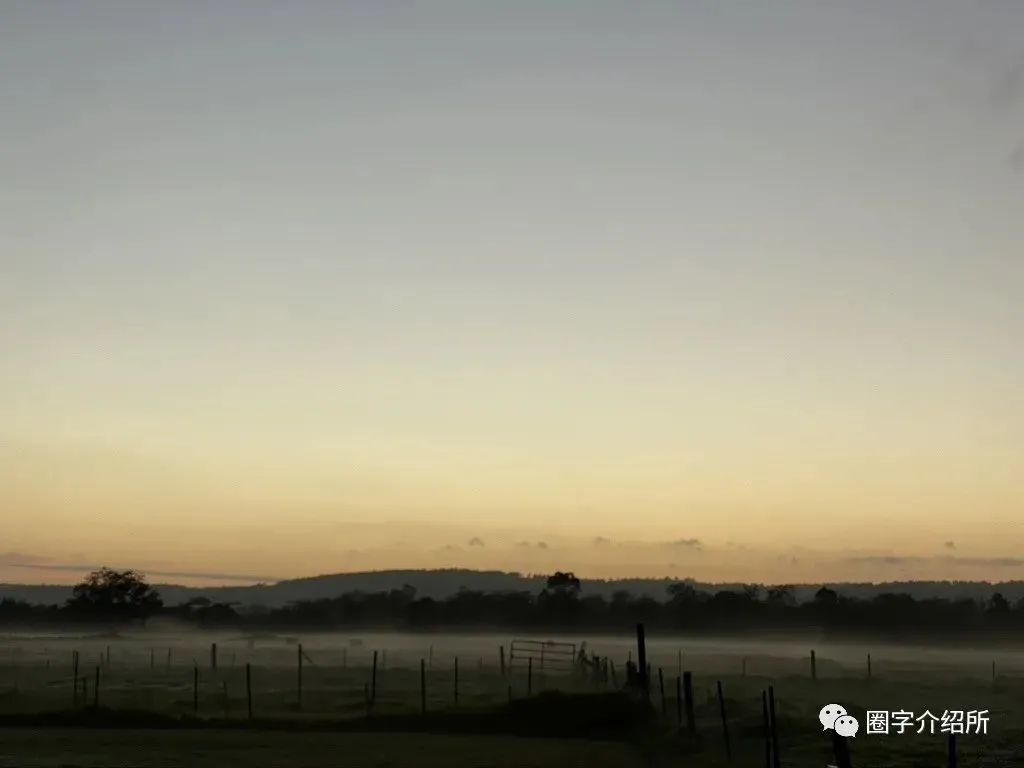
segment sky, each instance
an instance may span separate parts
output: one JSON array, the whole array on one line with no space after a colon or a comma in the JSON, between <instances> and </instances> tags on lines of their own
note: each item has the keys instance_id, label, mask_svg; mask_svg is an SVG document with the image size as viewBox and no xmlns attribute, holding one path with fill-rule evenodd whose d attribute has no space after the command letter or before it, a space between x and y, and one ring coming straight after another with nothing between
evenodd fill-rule
<instances>
[{"instance_id":1,"label":"sky","mask_svg":"<svg viewBox=\"0 0 1024 768\"><path fill-rule=\"evenodd\" d=\"M1024 301L1024 6L1014 2L533 2L54 2L11 0L0 6L0 582L69 582L102 563L204 584L397 567L463 567L772 582L953 578L1024 579Z\"/></svg>"}]
</instances>

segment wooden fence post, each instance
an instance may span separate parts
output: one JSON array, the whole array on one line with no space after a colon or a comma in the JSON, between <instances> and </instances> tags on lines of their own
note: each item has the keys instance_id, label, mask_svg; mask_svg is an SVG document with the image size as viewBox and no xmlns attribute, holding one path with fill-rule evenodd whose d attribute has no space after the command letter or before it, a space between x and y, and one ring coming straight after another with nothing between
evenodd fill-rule
<instances>
[{"instance_id":1,"label":"wooden fence post","mask_svg":"<svg viewBox=\"0 0 1024 768\"><path fill-rule=\"evenodd\" d=\"M527 689L527 697L530 697L532 694L532 657L528 657L528 666Z\"/></svg>"},{"instance_id":2,"label":"wooden fence post","mask_svg":"<svg viewBox=\"0 0 1024 768\"><path fill-rule=\"evenodd\" d=\"M378 655L378 651L374 650L373 653L370 692L370 701L371 705L375 703L376 693L377 671Z\"/></svg>"},{"instance_id":3,"label":"wooden fence post","mask_svg":"<svg viewBox=\"0 0 1024 768\"><path fill-rule=\"evenodd\" d=\"M93 697L93 704L94 708L97 708L99 704L100 672L100 667L96 665L95 672L95 677Z\"/></svg>"},{"instance_id":4,"label":"wooden fence post","mask_svg":"<svg viewBox=\"0 0 1024 768\"><path fill-rule=\"evenodd\" d=\"M425 715L427 710L426 697L426 685L425 664L425 660L421 658L420 673L421 713Z\"/></svg>"},{"instance_id":5,"label":"wooden fence post","mask_svg":"<svg viewBox=\"0 0 1024 768\"><path fill-rule=\"evenodd\" d=\"M817 680L816 662L816 655L813 649L810 652L811 674L812 680L815 681Z\"/></svg>"},{"instance_id":6,"label":"wooden fence post","mask_svg":"<svg viewBox=\"0 0 1024 768\"><path fill-rule=\"evenodd\" d=\"M771 729L767 698L767 692L762 689L762 716L765 764L765 768L772 768L772 754Z\"/></svg>"},{"instance_id":7,"label":"wooden fence post","mask_svg":"<svg viewBox=\"0 0 1024 768\"><path fill-rule=\"evenodd\" d=\"M459 669L458 658L456 655L454 658L454 703L457 707L458 703L459 677Z\"/></svg>"},{"instance_id":8,"label":"wooden fence post","mask_svg":"<svg viewBox=\"0 0 1024 768\"><path fill-rule=\"evenodd\" d=\"M778 734L778 728L774 690L773 686L769 685L768 692L769 713L770 717L771 727L772 754L773 768L781 768Z\"/></svg>"},{"instance_id":9,"label":"wooden fence post","mask_svg":"<svg viewBox=\"0 0 1024 768\"><path fill-rule=\"evenodd\" d=\"M638 655L638 666L637 670L641 680L641 686L645 696L649 697L649 682L647 676L647 664L645 634L645 629L642 623L636 624L636 631Z\"/></svg>"},{"instance_id":10,"label":"wooden fence post","mask_svg":"<svg viewBox=\"0 0 1024 768\"><path fill-rule=\"evenodd\" d=\"M499 648L500 673L502 678L504 678L506 674L505 655L504 647L502 644Z\"/></svg>"},{"instance_id":11,"label":"wooden fence post","mask_svg":"<svg viewBox=\"0 0 1024 768\"><path fill-rule=\"evenodd\" d=\"M302 645L300 642L297 647L297 707L300 712L302 710L303 702L303 652Z\"/></svg>"},{"instance_id":12,"label":"wooden fence post","mask_svg":"<svg viewBox=\"0 0 1024 768\"><path fill-rule=\"evenodd\" d=\"M730 738L726 708L722 684L719 679L716 685L723 733L723 737L725 745L727 760L731 762L732 758Z\"/></svg>"},{"instance_id":13,"label":"wooden fence post","mask_svg":"<svg viewBox=\"0 0 1024 768\"><path fill-rule=\"evenodd\" d=\"M198 663L194 663L193 686L193 708L194 714L198 715L198 704L199 698L198 694L199 686L199 674Z\"/></svg>"},{"instance_id":14,"label":"wooden fence post","mask_svg":"<svg viewBox=\"0 0 1024 768\"><path fill-rule=\"evenodd\" d=\"M871 655L869 652L867 655L867 676L868 680L872 679L872 664Z\"/></svg>"},{"instance_id":15,"label":"wooden fence post","mask_svg":"<svg viewBox=\"0 0 1024 768\"><path fill-rule=\"evenodd\" d=\"M677 727L681 729L683 721L683 706L682 695L681 676L677 676L675 682L676 703L677 717Z\"/></svg>"},{"instance_id":16,"label":"wooden fence post","mask_svg":"<svg viewBox=\"0 0 1024 768\"><path fill-rule=\"evenodd\" d=\"M685 708L688 734L692 737L696 737L696 730L692 681L692 673L689 671L684 671L683 678L683 687Z\"/></svg>"},{"instance_id":17,"label":"wooden fence post","mask_svg":"<svg viewBox=\"0 0 1024 768\"><path fill-rule=\"evenodd\" d=\"M661 667L658 668L659 689L660 693L661 711L663 717L667 716L667 709L663 675L663 671Z\"/></svg>"},{"instance_id":18,"label":"wooden fence post","mask_svg":"<svg viewBox=\"0 0 1024 768\"><path fill-rule=\"evenodd\" d=\"M849 748L847 738L840 735L832 729L831 736L836 768L852 768L852 764L849 752Z\"/></svg>"},{"instance_id":19,"label":"wooden fence post","mask_svg":"<svg viewBox=\"0 0 1024 768\"><path fill-rule=\"evenodd\" d=\"M245 669L247 704L247 709L248 719L251 721L253 717L253 700L251 678L251 663L246 663Z\"/></svg>"}]
</instances>

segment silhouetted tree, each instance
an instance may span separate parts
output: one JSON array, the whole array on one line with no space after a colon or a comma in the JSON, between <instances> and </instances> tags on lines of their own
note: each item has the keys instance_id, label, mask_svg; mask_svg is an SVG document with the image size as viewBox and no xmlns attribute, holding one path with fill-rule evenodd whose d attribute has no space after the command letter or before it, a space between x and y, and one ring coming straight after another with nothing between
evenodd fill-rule
<instances>
[{"instance_id":1,"label":"silhouetted tree","mask_svg":"<svg viewBox=\"0 0 1024 768\"><path fill-rule=\"evenodd\" d=\"M571 572L558 572L548 577L547 582L546 590L554 592L568 593L574 595L579 594L581 587L580 580Z\"/></svg>"},{"instance_id":2,"label":"silhouetted tree","mask_svg":"<svg viewBox=\"0 0 1024 768\"><path fill-rule=\"evenodd\" d=\"M162 601L157 591L147 584L144 577L134 570L118 571L104 567L91 573L73 589L73 597L67 601L68 608L92 618L125 620L145 618L161 609Z\"/></svg>"}]
</instances>

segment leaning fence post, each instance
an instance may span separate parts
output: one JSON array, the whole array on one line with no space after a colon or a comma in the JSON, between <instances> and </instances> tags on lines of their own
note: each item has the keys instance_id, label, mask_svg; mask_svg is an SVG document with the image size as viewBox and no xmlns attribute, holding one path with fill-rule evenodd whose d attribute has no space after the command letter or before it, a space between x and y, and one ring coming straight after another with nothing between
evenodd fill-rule
<instances>
[{"instance_id":1,"label":"leaning fence post","mask_svg":"<svg viewBox=\"0 0 1024 768\"><path fill-rule=\"evenodd\" d=\"M374 650L373 652L372 667L370 691L370 701L371 705L375 703L376 693L377 666L378 660L378 651Z\"/></svg>"},{"instance_id":2,"label":"leaning fence post","mask_svg":"<svg viewBox=\"0 0 1024 768\"><path fill-rule=\"evenodd\" d=\"M780 758L778 734L778 729L775 700L774 689L770 684L768 691L769 712L771 725L771 730L772 752L773 768L780 768Z\"/></svg>"},{"instance_id":3,"label":"leaning fence post","mask_svg":"<svg viewBox=\"0 0 1024 768\"><path fill-rule=\"evenodd\" d=\"M683 678L683 687L687 726L687 730L691 736L696 736L696 730L692 681L692 673L689 671L684 671Z\"/></svg>"},{"instance_id":4,"label":"leaning fence post","mask_svg":"<svg viewBox=\"0 0 1024 768\"><path fill-rule=\"evenodd\" d=\"M727 760L731 762L732 758L730 738L726 708L721 680L717 680L717 695L719 706L723 733L723 737L725 745Z\"/></svg>"}]
</instances>

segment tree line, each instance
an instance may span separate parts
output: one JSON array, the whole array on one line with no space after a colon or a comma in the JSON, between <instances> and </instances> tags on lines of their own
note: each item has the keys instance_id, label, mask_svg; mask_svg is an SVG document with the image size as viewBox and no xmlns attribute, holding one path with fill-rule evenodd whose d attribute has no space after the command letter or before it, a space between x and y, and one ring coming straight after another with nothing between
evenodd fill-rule
<instances>
[{"instance_id":1,"label":"tree line","mask_svg":"<svg viewBox=\"0 0 1024 768\"><path fill-rule=\"evenodd\" d=\"M64 605L36 605L12 599L0 600L0 625L141 623L160 618L172 618L202 628L333 630L351 628L372 628L404 630L509 628L527 630L587 631L621 631L641 621L651 628L673 631L712 632L755 630L895 633L900 634L966 634L1024 629L1024 599L1012 605L998 592L987 600L930 598L918 600L907 594L882 594L869 599L847 597L823 585L810 601L797 603L789 586L750 586L713 592L700 591L684 581L669 584L663 601L619 591L609 598L583 595L579 580L571 573L554 573L541 591L482 592L464 589L443 600L418 596L413 586L377 592L350 592L331 598L296 602L276 608L213 602L199 597L174 606L164 605L159 595L138 572L103 569L90 574L74 590Z\"/></svg>"}]
</instances>

